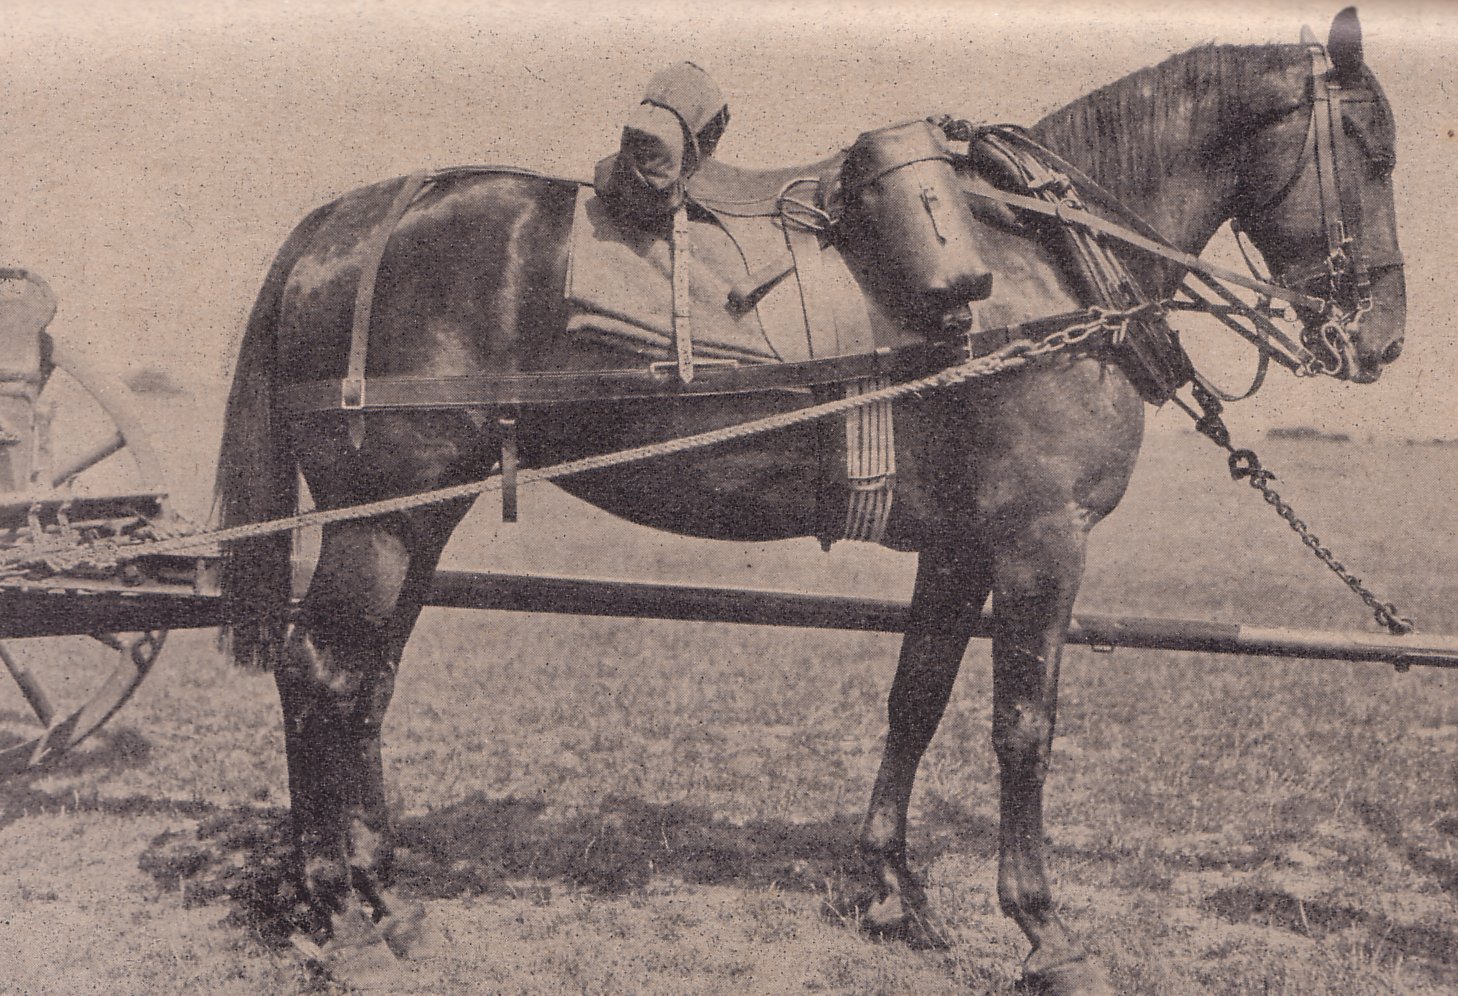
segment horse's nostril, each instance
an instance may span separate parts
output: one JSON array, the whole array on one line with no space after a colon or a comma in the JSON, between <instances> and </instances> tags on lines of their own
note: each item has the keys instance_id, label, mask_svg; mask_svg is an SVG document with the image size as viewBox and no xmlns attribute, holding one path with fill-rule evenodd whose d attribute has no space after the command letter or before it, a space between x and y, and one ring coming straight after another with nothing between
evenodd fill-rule
<instances>
[{"instance_id":1,"label":"horse's nostril","mask_svg":"<svg viewBox=\"0 0 1458 996\"><path fill-rule=\"evenodd\" d=\"M1398 359L1402 352L1404 343L1402 339L1397 339L1391 343L1383 353L1380 360L1384 364L1389 364Z\"/></svg>"}]
</instances>

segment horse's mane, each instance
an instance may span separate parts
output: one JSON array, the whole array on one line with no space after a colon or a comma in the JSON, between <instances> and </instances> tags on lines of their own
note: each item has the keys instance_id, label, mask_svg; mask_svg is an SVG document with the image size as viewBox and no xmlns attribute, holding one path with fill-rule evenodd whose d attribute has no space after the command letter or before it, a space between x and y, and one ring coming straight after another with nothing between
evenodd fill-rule
<instances>
[{"instance_id":1,"label":"horse's mane","mask_svg":"<svg viewBox=\"0 0 1458 996\"><path fill-rule=\"evenodd\" d=\"M1202 151L1265 106L1270 107L1275 94L1271 76L1285 73L1306 58L1304 46L1281 44L1246 46L1204 44L1140 70L1075 101L1041 119L1031 130L1035 139L1084 168L1120 196L1139 195L1176 173L1192 148Z\"/></svg>"}]
</instances>

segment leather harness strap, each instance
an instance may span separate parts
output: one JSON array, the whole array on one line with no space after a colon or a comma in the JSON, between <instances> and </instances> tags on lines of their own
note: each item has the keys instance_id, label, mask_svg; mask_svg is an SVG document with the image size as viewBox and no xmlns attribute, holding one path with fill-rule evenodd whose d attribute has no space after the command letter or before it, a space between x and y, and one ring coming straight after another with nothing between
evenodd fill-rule
<instances>
[{"instance_id":1,"label":"leather harness strap","mask_svg":"<svg viewBox=\"0 0 1458 996\"><path fill-rule=\"evenodd\" d=\"M799 225L787 223L783 225L785 240L793 259L792 271L797 274L809 356L837 355L843 352L835 347L838 339L830 286L823 262L819 233Z\"/></svg>"},{"instance_id":2,"label":"leather harness strap","mask_svg":"<svg viewBox=\"0 0 1458 996\"><path fill-rule=\"evenodd\" d=\"M1139 234L1124 226L1109 222L1087 211L1060 204L1054 204L1035 197L1011 193L992 188L967 189L968 194L1052 217L1071 225L1077 225L1112 237L1148 253L1172 260L1188 270L1210 275L1271 297L1320 310L1326 302L1299 291L1263 282L1222 266L1205 261L1194 255Z\"/></svg>"},{"instance_id":3,"label":"leather harness strap","mask_svg":"<svg viewBox=\"0 0 1458 996\"><path fill-rule=\"evenodd\" d=\"M674 213L670 248L671 262L672 327L678 377L683 384L689 384L695 377L691 322L692 313L688 260L690 249L690 232L686 203L680 205Z\"/></svg>"},{"instance_id":4,"label":"leather harness strap","mask_svg":"<svg viewBox=\"0 0 1458 996\"><path fill-rule=\"evenodd\" d=\"M842 258L826 248L821 231L788 221L783 224L786 241L793 259L793 271L797 274L810 357L839 357L872 352L876 349L875 335L862 291Z\"/></svg>"},{"instance_id":5,"label":"leather harness strap","mask_svg":"<svg viewBox=\"0 0 1458 996\"><path fill-rule=\"evenodd\" d=\"M1334 279L1351 278L1365 291L1366 269L1360 256L1362 212L1360 184L1346 177L1351 196L1343 197L1343 176L1351 167L1344 137L1343 87L1330 81L1325 49L1320 44L1309 47L1312 63L1314 154L1319 181L1320 204L1329 257L1332 262Z\"/></svg>"},{"instance_id":6,"label":"leather harness strap","mask_svg":"<svg viewBox=\"0 0 1458 996\"><path fill-rule=\"evenodd\" d=\"M387 212L377 224L372 234L373 238L362 261L360 277L356 292L350 349L346 376L339 386L339 408L357 412L365 408L365 378L369 332L374 294L379 270L390 237L403 214L430 176L430 172L421 170L406 176ZM363 444L363 419L356 415L350 422L349 432L352 445L357 449Z\"/></svg>"},{"instance_id":7,"label":"leather harness strap","mask_svg":"<svg viewBox=\"0 0 1458 996\"><path fill-rule=\"evenodd\" d=\"M1081 310L976 332L954 340L913 344L857 355L772 364L699 364L691 384L679 381L673 362L642 367L576 371L545 371L464 376L374 376L369 379L368 410L464 409L516 405L549 405L649 398L708 396L766 391L801 390L858 378L880 376L904 378L991 353L1014 341L1041 338L1055 331L1089 319L1092 312ZM281 411L298 414L340 411L338 381L316 381L282 386L276 396Z\"/></svg>"}]
</instances>

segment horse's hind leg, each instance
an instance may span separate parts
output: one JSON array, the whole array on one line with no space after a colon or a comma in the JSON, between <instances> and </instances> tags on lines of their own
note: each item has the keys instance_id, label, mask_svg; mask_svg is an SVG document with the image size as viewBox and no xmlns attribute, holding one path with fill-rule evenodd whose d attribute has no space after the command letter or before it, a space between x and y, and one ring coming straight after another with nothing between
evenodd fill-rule
<instances>
[{"instance_id":1,"label":"horse's hind leg","mask_svg":"<svg viewBox=\"0 0 1458 996\"><path fill-rule=\"evenodd\" d=\"M860 838L860 852L871 878L871 895L862 898L862 925L872 933L900 938L916 947L942 947L946 942L931 921L923 890L912 875L907 862L907 812L916 771L944 713L962 658L991 586L984 551L940 549L921 553L908 623L888 703L888 732L880 768Z\"/></svg>"},{"instance_id":2,"label":"horse's hind leg","mask_svg":"<svg viewBox=\"0 0 1458 996\"><path fill-rule=\"evenodd\" d=\"M390 964L391 958L374 923L397 911L387 892L393 858L393 839L381 765L380 729L394 689L395 671L446 538L469 504L458 503L427 511L337 524L325 528L318 564L276 677L284 714L290 790L299 878L319 938L329 937L330 971L356 979ZM351 964L341 972L337 961Z\"/></svg>"},{"instance_id":3,"label":"horse's hind leg","mask_svg":"<svg viewBox=\"0 0 1458 996\"><path fill-rule=\"evenodd\" d=\"M1113 994L1101 970L1066 929L1056 913L1044 865L1043 787L1051 756L1061 652L1083 570L1086 541L1085 527L1074 515L1060 510L1037 518L1002 539L994 558L994 668L993 743L1000 765L1000 842L998 892L1002 910L1016 921L1034 946L1024 965L1024 981L1039 991L1060 996Z\"/></svg>"}]
</instances>

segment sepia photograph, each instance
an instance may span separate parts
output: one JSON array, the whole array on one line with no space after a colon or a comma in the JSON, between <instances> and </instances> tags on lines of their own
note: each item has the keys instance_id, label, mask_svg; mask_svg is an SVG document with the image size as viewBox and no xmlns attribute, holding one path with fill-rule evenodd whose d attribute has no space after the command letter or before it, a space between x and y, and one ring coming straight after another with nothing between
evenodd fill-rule
<instances>
[{"instance_id":1,"label":"sepia photograph","mask_svg":"<svg viewBox=\"0 0 1458 996\"><path fill-rule=\"evenodd\" d=\"M1458 990L1458 579L1458 211L1458 8L1438 0L1167 2L1148 0L645 0L9 0L0 29L0 993L857 994L1444 994Z\"/></svg>"}]
</instances>

